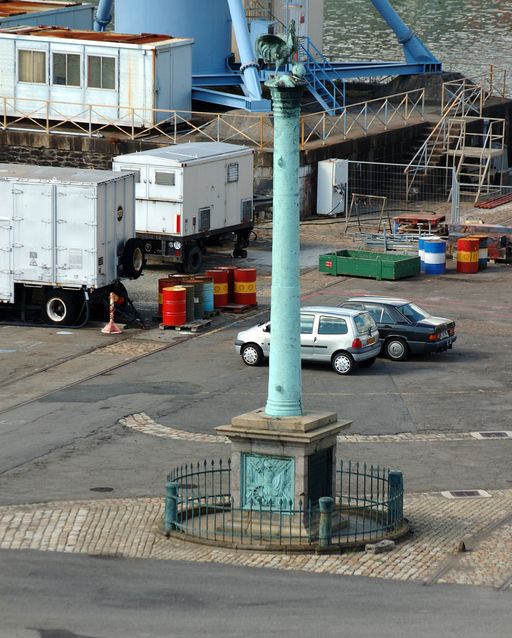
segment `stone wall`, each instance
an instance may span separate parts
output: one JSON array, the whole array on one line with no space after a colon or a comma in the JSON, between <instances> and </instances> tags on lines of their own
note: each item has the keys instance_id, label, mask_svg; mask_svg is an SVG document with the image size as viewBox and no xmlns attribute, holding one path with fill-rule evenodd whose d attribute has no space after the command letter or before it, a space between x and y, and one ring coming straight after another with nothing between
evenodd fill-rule
<instances>
[{"instance_id":1,"label":"stone wall","mask_svg":"<svg viewBox=\"0 0 512 638\"><path fill-rule=\"evenodd\" d=\"M0 132L0 162L23 163L82 168L110 169L113 156L169 145L169 140L133 141L112 137L89 138L78 136L17 131ZM334 139L325 144L316 142L301 153L300 166L301 217L308 217L316 213L316 201L317 163L322 160L334 158L387 163L403 163L409 160L427 123L419 123L348 140ZM272 198L272 172L273 156L271 150L258 150L255 154L255 173L254 180L255 194L263 198ZM488 107L486 111L490 117L504 117L507 121L508 149L512 148L512 101L503 101ZM263 211L271 215L271 203L267 203Z\"/></svg>"}]
</instances>

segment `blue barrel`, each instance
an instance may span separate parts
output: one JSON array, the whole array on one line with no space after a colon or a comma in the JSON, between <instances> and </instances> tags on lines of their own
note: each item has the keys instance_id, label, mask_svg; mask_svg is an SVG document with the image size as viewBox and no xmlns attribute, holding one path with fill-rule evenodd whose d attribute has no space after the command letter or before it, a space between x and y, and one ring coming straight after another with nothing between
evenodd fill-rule
<instances>
[{"instance_id":1,"label":"blue barrel","mask_svg":"<svg viewBox=\"0 0 512 638\"><path fill-rule=\"evenodd\" d=\"M439 238L426 238L423 245L424 251L424 273L433 275L444 274L446 271L446 242Z\"/></svg>"},{"instance_id":2,"label":"blue barrel","mask_svg":"<svg viewBox=\"0 0 512 638\"><path fill-rule=\"evenodd\" d=\"M205 313L214 312L214 286L213 279L205 277L203 280L203 307Z\"/></svg>"},{"instance_id":3,"label":"blue barrel","mask_svg":"<svg viewBox=\"0 0 512 638\"><path fill-rule=\"evenodd\" d=\"M418 240L418 255L420 259L420 266L421 272L424 272L424 249L425 237L420 236Z\"/></svg>"}]
</instances>

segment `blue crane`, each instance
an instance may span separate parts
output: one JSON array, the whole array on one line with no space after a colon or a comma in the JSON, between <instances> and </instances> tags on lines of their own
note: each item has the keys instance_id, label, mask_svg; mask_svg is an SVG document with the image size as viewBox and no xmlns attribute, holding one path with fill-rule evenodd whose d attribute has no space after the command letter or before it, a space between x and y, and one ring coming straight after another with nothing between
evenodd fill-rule
<instances>
[{"instance_id":1,"label":"blue crane","mask_svg":"<svg viewBox=\"0 0 512 638\"><path fill-rule=\"evenodd\" d=\"M344 109L344 80L356 78L437 73L442 72L442 64L415 33L404 22L388 0L369 0L394 32L403 49L405 61L357 62L328 61L309 38L301 38L301 55L305 58L306 78L309 90L326 112L335 115ZM192 80L194 99L252 111L270 111L270 102L262 98L261 82L267 80L275 69L260 68L250 37L246 15L242 0L211 0L228 3L234 32L240 56L240 66L226 69L224 73L194 73ZM100 0L96 14L94 28L98 31L104 31L111 19L113 0ZM238 86L243 89L243 95L218 91L216 87Z\"/></svg>"}]
</instances>

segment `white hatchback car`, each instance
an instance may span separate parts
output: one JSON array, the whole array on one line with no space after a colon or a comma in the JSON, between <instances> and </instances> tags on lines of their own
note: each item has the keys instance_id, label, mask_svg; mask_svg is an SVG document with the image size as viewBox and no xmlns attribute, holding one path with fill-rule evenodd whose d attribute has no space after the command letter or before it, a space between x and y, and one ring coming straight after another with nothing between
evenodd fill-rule
<instances>
[{"instance_id":1,"label":"white hatchback car","mask_svg":"<svg viewBox=\"0 0 512 638\"><path fill-rule=\"evenodd\" d=\"M330 363L334 371L341 375L351 374L357 365L368 367L373 364L380 351L379 333L375 322L369 312L328 306L301 307L300 320L301 359ZM245 364L249 366L258 366L270 354L270 322L266 322L238 333L235 342L236 351L241 355Z\"/></svg>"}]
</instances>

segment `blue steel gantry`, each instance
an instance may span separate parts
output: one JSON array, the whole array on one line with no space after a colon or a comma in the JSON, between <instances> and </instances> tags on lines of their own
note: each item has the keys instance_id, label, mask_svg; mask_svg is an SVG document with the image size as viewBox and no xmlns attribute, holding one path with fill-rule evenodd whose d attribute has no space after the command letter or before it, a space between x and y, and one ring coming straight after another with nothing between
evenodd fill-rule
<instances>
[{"instance_id":1,"label":"blue steel gantry","mask_svg":"<svg viewBox=\"0 0 512 638\"><path fill-rule=\"evenodd\" d=\"M355 62L328 61L308 37L301 38L299 54L306 69L305 79L309 91L327 113L335 115L344 109L344 84L346 80L356 78L407 75L442 72L442 65L421 40L403 21L388 0L370 0L397 38L403 49L405 61ZM193 72L192 85L192 99L234 108L240 108L250 111L270 111L270 101L262 98L261 82L268 80L273 71L261 67L260 61L256 60L245 11L242 0L214 0L228 3L234 33L240 57L240 65L230 65L227 60L229 56L226 51L225 71L212 73L207 64L204 71L196 66ZM99 31L104 30L110 21L113 0L100 0L96 15L94 28ZM240 87L242 94L226 92L225 87ZM161 28L158 14L155 19L155 31ZM117 12L123 11L123 3L118 3ZM191 21L202 19L197 15L191 17ZM273 19L268 25L275 24Z\"/></svg>"}]
</instances>

